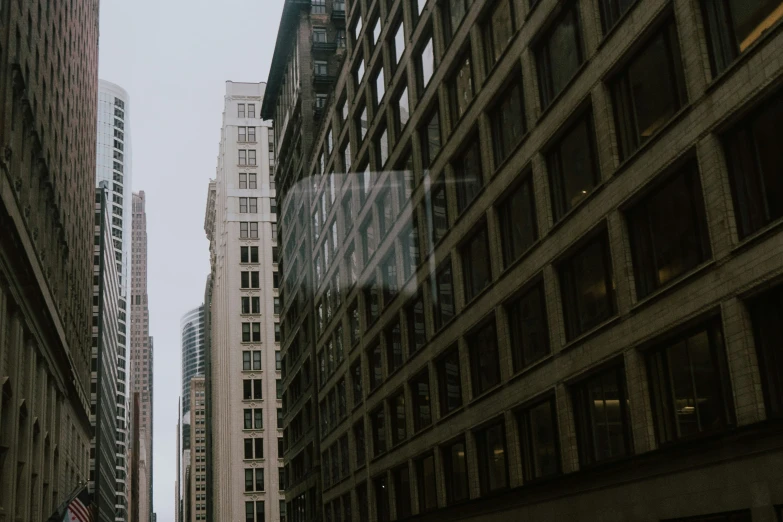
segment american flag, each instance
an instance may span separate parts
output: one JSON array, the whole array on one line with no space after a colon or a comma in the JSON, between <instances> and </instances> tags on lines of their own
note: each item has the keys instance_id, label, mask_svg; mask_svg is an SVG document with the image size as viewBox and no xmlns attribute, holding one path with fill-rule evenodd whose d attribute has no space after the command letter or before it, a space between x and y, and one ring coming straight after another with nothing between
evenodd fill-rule
<instances>
[{"instance_id":1,"label":"american flag","mask_svg":"<svg viewBox=\"0 0 783 522\"><path fill-rule=\"evenodd\" d=\"M62 522L94 522L94 507L92 504L91 496L85 487L76 497L74 497L66 507Z\"/></svg>"}]
</instances>

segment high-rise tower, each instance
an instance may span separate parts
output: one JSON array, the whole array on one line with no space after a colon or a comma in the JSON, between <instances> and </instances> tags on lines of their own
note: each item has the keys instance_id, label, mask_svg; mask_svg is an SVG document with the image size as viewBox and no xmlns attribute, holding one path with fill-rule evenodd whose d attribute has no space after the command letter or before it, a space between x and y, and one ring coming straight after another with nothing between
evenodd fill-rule
<instances>
[{"instance_id":1,"label":"high-rise tower","mask_svg":"<svg viewBox=\"0 0 783 522\"><path fill-rule=\"evenodd\" d=\"M181 320L182 366L182 412L184 418L190 410L190 380L197 375L203 375L204 369L204 304L186 313Z\"/></svg>"},{"instance_id":2,"label":"high-rise tower","mask_svg":"<svg viewBox=\"0 0 783 522\"><path fill-rule=\"evenodd\" d=\"M211 313L209 317L210 345L210 373L205 377L211 393L206 423L211 426L210 441L211 512L216 522L244 519L279 521L285 508L280 491L282 463L279 443L282 439L280 388L278 298L275 184L270 172L273 158L269 153L274 144L271 123L258 118L266 84L227 82L216 179L210 183L204 228L210 241L211 268Z\"/></svg>"}]
</instances>

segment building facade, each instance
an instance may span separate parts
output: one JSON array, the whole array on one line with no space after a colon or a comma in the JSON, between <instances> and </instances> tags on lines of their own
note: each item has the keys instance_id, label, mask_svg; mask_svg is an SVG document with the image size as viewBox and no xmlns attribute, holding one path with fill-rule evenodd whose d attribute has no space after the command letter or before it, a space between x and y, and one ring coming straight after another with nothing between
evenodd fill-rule
<instances>
[{"instance_id":1,"label":"building facade","mask_svg":"<svg viewBox=\"0 0 783 522\"><path fill-rule=\"evenodd\" d=\"M90 475L90 490L96 502L98 519L111 521L115 516L116 477L115 466L116 456L115 441L117 429L116 400L118 389L118 369L119 283L114 256L114 249L111 231L111 201L109 191L104 182L96 189L95 202L95 237L93 251L93 295L92 352L93 365L91 375L91 422L93 429L93 438L91 444Z\"/></svg>"},{"instance_id":2,"label":"building facade","mask_svg":"<svg viewBox=\"0 0 783 522\"><path fill-rule=\"evenodd\" d=\"M191 449L190 466L189 516L186 518L187 522L207 521L207 514L206 503L207 499L206 482L206 418L204 376L192 377L190 389L192 410L193 415L190 430Z\"/></svg>"},{"instance_id":3,"label":"building facade","mask_svg":"<svg viewBox=\"0 0 783 522\"><path fill-rule=\"evenodd\" d=\"M89 480L90 422L92 258L95 182L95 140L98 52L98 13L95 1L77 0L69 4L51 3L41 8L30 2L0 3L0 255L0 491L0 520L44 521L77 486ZM59 72L69 67L75 74L48 76L55 67Z\"/></svg>"},{"instance_id":4,"label":"building facade","mask_svg":"<svg viewBox=\"0 0 783 522\"><path fill-rule=\"evenodd\" d=\"M130 350L132 382L131 388L134 399L138 396L138 417L134 414L135 425L131 428L144 448L143 452L139 445L135 446L133 457L136 468L133 477L136 494L132 499L133 508L139 515L133 514L134 522L149 522L152 510L153 401L153 340L150 334L147 283L147 262L146 198L144 191L132 194L132 233L131 260L132 270L130 299L132 319L130 326Z\"/></svg>"},{"instance_id":5,"label":"building facade","mask_svg":"<svg viewBox=\"0 0 783 522\"><path fill-rule=\"evenodd\" d=\"M205 230L210 243L211 268L210 373L207 377L211 395L211 411L207 412L212 427L211 436L212 513L215 521L252 520L279 520L285 505L279 491L281 464L281 405L280 398L278 298L275 185L269 171L274 159L268 153L274 145L271 123L260 119L260 109L264 94L265 84L227 82L216 177L210 184L205 220Z\"/></svg>"},{"instance_id":6,"label":"building facade","mask_svg":"<svg viewBox=\"0 0 783 522\"><path fill-rule=\"evenodd\" d=\"M131 177L130 100L128 93L118 85L100 79L98 89L96 171L96 183L105 183L109 190L111 201L111 234L113 239L114 255L120 291L119 298L118 355L118 388L116 410L118 424L116 449L117 501L117 522L126 522L128 513L128 460L131 442L131 401L133 373L129 367L128 340L130 334L131 310L128 305L131 284L132 208Z\"/></svg>"},{"instance_id":7,"label":"building facade","mask_svg":"<svg viewBox=\"0 0 783 522\"><path fill-rule=\"evenodd\" d=\"M191 310L184 315L181 320L182 366L182 412L184 418L190 410L190 385L193 377L204 374L204 304Z\"/></svg>"},{"instance_id":8,"label":"building facade","mask_svg":"<svg viewBox=\"0 0 783 522\"><path fill-rule=\"evenodd\" d=\"M681 1L361 0L347 3L347 54L301 174L285 185L287 165L300 161L281 130L301 103L291 103L289 69L272 66L263 114L276 114L281 195L283 357L288 514L291 520L566 520L775 520L781 512L781 386L783 371L778 354L783 276L780 186L771 176L780 169L783 69L783 5L779 0L744 2ZM274 61L307 64L309 51L279 46Z\"/></svg>"}]
</instances>

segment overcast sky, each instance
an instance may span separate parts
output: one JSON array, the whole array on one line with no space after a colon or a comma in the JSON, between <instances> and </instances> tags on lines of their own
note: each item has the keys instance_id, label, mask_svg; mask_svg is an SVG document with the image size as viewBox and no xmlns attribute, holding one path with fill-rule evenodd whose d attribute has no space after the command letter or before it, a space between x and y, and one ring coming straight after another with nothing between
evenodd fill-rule
<instances>
[{"instance_id":1,"label":"overcast sky","mask_svg":"<svg viewBox=\"0 0 783 522\"><path fill-rule=\"evenodd\" d=\"M208 180L214 177L226 80L249 82L266 82L284 0L101 0L99 77L120 85L129 92L133 171L132 176L133 191L145 190L147 201L148 251L148 285L151 334L154 338L154 504L158 522L174 521L174 499L176 424L181 369L179 323L182 314L203 302L205 279L209 271L208 245L203 228Z\"/></svg>"}]
</instances>

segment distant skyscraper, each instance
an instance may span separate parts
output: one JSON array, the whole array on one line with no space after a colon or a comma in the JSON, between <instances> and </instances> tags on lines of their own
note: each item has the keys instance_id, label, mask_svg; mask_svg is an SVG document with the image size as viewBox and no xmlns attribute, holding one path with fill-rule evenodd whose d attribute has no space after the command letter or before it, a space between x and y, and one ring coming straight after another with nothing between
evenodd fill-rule
<instances>
[{"instance_id":1,"label":"distant skyscraper","mask_svg":"<svg viewBox=\"0 0 783 522\"><path fill-rule=\"evenodd\" d=\"M153 343L149 333L149 316L147 286L147 251L146 202L144 190L132 195L132 259L131 297L131 312L135 321L131 323L131 358L132 394L138 397L138 415L133 417L138 420L138 426L132 426L135 438L136 434L140 441L140 447L134 448L133 461L137 467L133 470L136 494L131 500L134 508L138 513L133 515L133 522L149 522L151 517L152 501L153 410Z\"/></svg>"},{"instance_id":2,"label":"distant skyscraper","mask_svg":"<svg viewBox=\"0 0 783 522\"><path fill-rule=\"evenodd\" d=\"M190 410L190 383L192 378L198 375L203 375L204 371L204 304L184 314L181 323L182 361L182 413L184 418Z\"/></svg>"},{"instance_id":3,"label":"distant skyscraper","mask_svg":"<svg viewBox=\"0 0 783 522\"><path fill-rule=\"evenodd\" d=\"M75 0L67 2L0 2L0 519L7 521L44 521L79 485L89 479L91 427L90 423L91 343L95 193L95 143L98 53L98 12L96 0Z\"/></svg>"},{"instance_id":4,"label":"distant skyscraper","mask_svg":"<svg viewBox=\"0 0 783 522\"><path fill-rule=\"evenodd\" d=\"M111 205L108 188L100 187L96 190L95 201L93 291L93 308L92 345L93 359L97 361L93 368L91 379L91 389L96 390L91 395L91 421L94 431L91 452L90 492L94 494L100 520L111 520L115 514L116 481L115 476L115 434L117 429L116 398L118 390L118 368L117 363L118 337L117 333L119 314L119 290L111 231Z\"/></svg>"},{"instance_id":5,"label":"distant skyscraper","mask_svg":"<svg viewBox=\"0 0 783 522\"><path fill-rule=\"evenodd\" d=\"M105 182L111 198L111 233L113 244L113 251L119 285L118 362L119 372L116 412L118 419L116 450L117 503L115 521L124 522L127 518L127 460L130 441L130 394L133 374L128 372L127 342L129 319L127 315L130 292L132 197L131 190L131 156L129 111L130 106L128 93L117 85L101 80L99 84L98 102L96 183Z\"/></svg>"},{"instance_id":6,"label":"distant skyscraper","mask_svg":"<svg viewBox=\"0 0 783 522\"><path fill-rule=\"evenodd\" d=\"M216 179L210 182L205 220L205 230L210 242L212 288L205 293L211 297L209 374L206 379L210 395L207 424L211 425L208 464L210 471L210 511L214 522L232 522L236 520L282 520L285 507L280 491L282 463L280 445L282 441L279 343L276 213L274 177L270 174L274 159L269 153L273 146L272 123L258 118L266 84L227 82Z\"/></svg>"}]
</instances>

